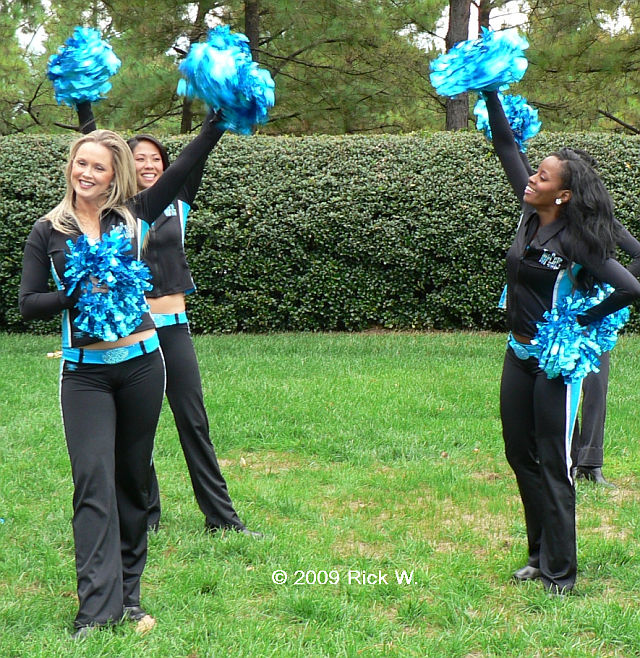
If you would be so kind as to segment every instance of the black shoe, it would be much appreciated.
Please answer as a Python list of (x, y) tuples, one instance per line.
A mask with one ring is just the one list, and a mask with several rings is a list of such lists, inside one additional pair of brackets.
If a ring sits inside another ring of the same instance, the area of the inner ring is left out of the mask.
[(245, 527), (241, 528), (236, 528), (236, 531), (240, 533), (250, 537), (254, 539), (263, 539), (264, 535), (261, 533), (257, 531), (253, 531)]
[(239, 525), (218, 526), (212, 525), (205, 521), (205, 528), (209, 533), (215, 534), (220, 533), (222, 537), (228, 531), (233, 531), (257, 539), (261, 539), (265, 536), (259, 532), (250, 530), (243, 525), (237, 526)]
[(140, 635), (144, 635), (156, 626), (156, 620), (138, 605), (136, 606), (124, 606), (123, 610), (122, 621), (131, 621), (136, 623), (135, 632)]
[(576, 470), (575, 478), (594, 482), (603, 486), (611, 488), (616, 488), (616, 485), (607, 481), (603, 475), (601, 467), (582, 467), (578, 466)]
[(139, 606), (124, 606), (123, 611), (122, 620), (129, 620), (137, 622), (141, 620), (149, 614)]
[(99, 626), (93, 625), (85, 625), (77, 628), (71, 635), (71, 639), (75, 641), (81, 641), (87, 638), (91, 634), (96, 631), (101, 627)]
[(527, 581), (536, 580), (541, 577), (541, 573), (540, 569), (530, 565), (525, 565), (525, 566), (515, 571), (512, 576), (512, 579), (519, 582), (523, 582)]

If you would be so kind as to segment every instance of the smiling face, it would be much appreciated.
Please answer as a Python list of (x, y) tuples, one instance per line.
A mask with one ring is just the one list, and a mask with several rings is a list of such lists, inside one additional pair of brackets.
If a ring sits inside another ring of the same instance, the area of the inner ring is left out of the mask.
[(140, 190), (149, 188), (154, 185), (162, 174), (164, 170), (163, 160), (160, 151), (156, 145), (147, 140), (140, 140), (133, 150), (133, 154), (136, 171), (137, 182)]
[[(562, 203), (566, 203), (571, 197), (571, 191), (564, 187), (564, 171), (562, 162), (556, 156), (548, 156), (541, 163), (537, 171), (529, 177), (529, 180), (524, 192), (524, 201), (539, 210), (547, 208), (559, 207)], [(555, 201), (560, 198), (560, 205)]]
[(114, 178), (113, 156), (110, 149), (103, 145), (95, 142), (85, 142), (78, 149), (73, 160), (70, 176), (71, 184), (77, 201), (99, 205), (106, 196), (110, 185)]

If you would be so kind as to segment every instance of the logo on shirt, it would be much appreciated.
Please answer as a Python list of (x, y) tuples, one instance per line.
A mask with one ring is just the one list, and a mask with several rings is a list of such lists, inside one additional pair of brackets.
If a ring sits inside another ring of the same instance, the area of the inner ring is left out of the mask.
[(165, 209), (164, 214), (168, 217), (178, 216), (177, 215), (177, 210), (175, 206), (176, 205), (172, 203)]
[(542, 254), (539, 259), (539, 263), (548, 268), (553, 270), (557, 270), (562, 267), (563, 259), (562, 257), (555, 254), (555, 252), (549, 252), (545, 250)]

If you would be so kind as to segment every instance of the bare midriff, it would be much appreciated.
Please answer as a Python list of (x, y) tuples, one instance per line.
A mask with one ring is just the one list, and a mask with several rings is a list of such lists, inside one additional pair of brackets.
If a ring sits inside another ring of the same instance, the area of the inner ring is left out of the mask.
[(172, 314), (181, 313), (186, 310), (185, 297), (184, 293), (174, 293), (176, 294), (167, 295), (155, 298), (147, 298), (147, 302), (150, 307), (150, 312), (154, 314)]
[(156, 331), (155, 329), (149, 329), (140, 332), (128, 335), (113, 342), (106, 341), (102, 341), (85, 346), (84, 349), (103, 350), (129, 346), (145, 340), (154, 335)]

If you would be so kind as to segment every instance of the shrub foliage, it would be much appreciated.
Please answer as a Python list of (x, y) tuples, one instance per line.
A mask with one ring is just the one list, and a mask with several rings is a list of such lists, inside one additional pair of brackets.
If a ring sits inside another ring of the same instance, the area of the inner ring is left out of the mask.
[[(396, 136), (224, 137), (209, 158), (199, 195), (189, 221), (187, 253), (199, 291), (188, 300), (192, 328), (198, 332), (360, 330), (370, 328), (503, 330), (505, 314), (495, 307), (504, 283), (504, 256), (515, 230), (520, 210), (488, 142), (479, 133), (461, 132)], [(56, 331), (57, 321), (25, 324), (18, 315), (17, 300), (23, 245), (33, 223), (62, 198), (64, 165), (72, 136), (14, 136), (0, 139), (0, 324), (2, 331)], [(640, 236), (639, 211), (640, 138), (604, 134), (541, 134), (533, 141), (528, 154), (532, 164), (562, 145), (584, 148), (601, 162), (600, 171), (615, 201), (617, 216), (635, 234)], [(175, 156), (187, 139), (167, 138), (168, 149)]]

